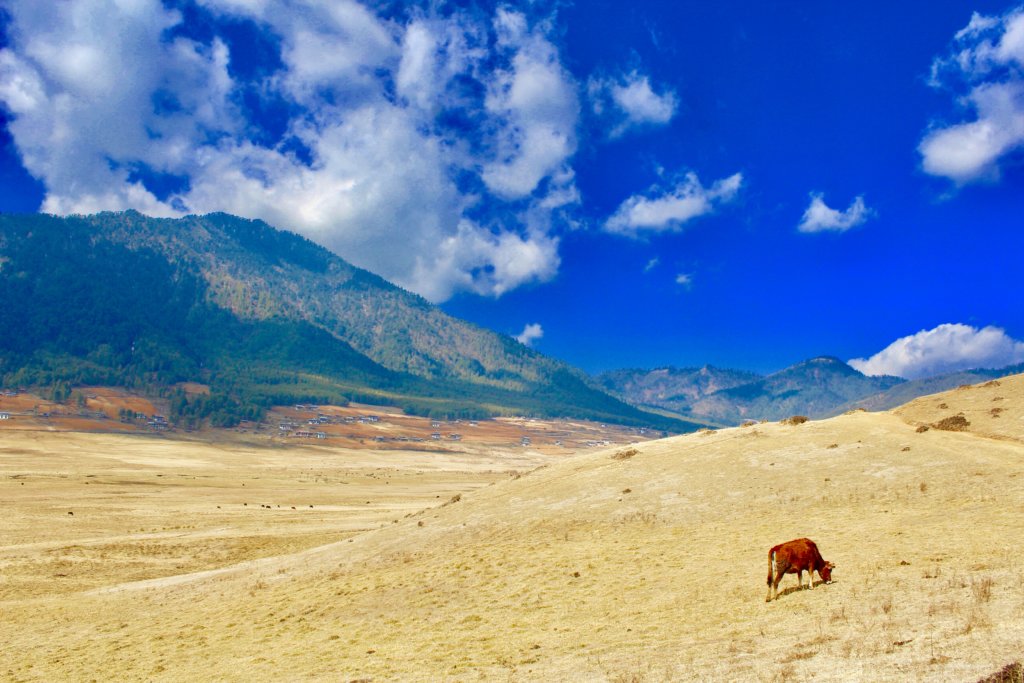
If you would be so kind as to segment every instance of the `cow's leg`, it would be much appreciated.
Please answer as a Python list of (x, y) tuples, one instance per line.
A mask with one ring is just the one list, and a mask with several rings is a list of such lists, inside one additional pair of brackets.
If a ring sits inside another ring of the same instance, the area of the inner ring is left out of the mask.
[(778, 598), (778, 592), (777, 588), (781, 578), (781, 576), (778, 572), (774, 572), (772, 576), (772, 580), (769, 584), (768, 589), (768, 593), (766, 599), (766, 603)]
[(813, 590), (814, 583), (813, 579), (814, 573), (814, 569), (809, 567), (808, 572), (808, 588)]

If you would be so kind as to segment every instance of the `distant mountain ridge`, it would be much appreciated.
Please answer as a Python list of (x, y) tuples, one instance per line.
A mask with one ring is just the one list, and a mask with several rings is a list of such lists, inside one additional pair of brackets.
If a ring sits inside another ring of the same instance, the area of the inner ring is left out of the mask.
[(697, 400), (721, 390), (743, 385), (758, 380), (761, 376), (751, 372), (718, 368), (707, 365), (699, 368), (683, 368), (667, 367), (650, 370), (630, 369), (613, 370), (596, 376), (596, 381), (607, 391), (637, 405), (652, 406), (683, 413)]
[(209, 382), (215, 391), (203, 406), (181, 407), (199, 415), (220, 414), (226, 423), (276, 402), (350, 399), (391, 403), (419, 413), (484, 415), (511, 413), (577, 417), (685, 431), (687, 424), (640, 411), (603, 392), (591, 378), (568, 364), (547, 357), (509, 338), (452, 317), (420, 298), (348, 262), (306, 239), (263, 223), (222, 214), (158, 220), (130, 211), (86, 216), (0, 215), (0, 346), (0, 376), (4, 383), (42, 385), (121, 384), (165, 391), (177, 381)]
[(724, 424), (738, 424), (745, 420), (777, 420), (798, 414), (814, 418), (829, 417), (851, 409), (886, 410), (903, 404), (917, 397), (1024, 371), (1024, 364), (1000, 369), (977, 369), (911, 381), (891, 376), (866, 376), (837, 358), (824, 356), (807, 360), (766, 376), (748, 372), (713, 368), (689, 369), (662, 368), (651, 370), (626, 369), (607, 372), (597, 376), (597, 380), (606, 390), (635, 405), (652, 406), (695, 419)]

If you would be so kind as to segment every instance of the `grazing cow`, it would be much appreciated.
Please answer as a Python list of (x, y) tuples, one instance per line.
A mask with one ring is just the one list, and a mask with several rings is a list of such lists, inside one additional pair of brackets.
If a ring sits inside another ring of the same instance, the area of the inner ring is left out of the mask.
[(768, 591), (766, 602), (778, 597), (778, 585), (786, 573), (797, 573), (799, 586), (803, 588), (802, 577), (802, 572), (806, 570), (809, 576), (809, 583), (808, 588), (813, 588), (813, 575), (816, 570), (824, 583), (831, 583), (831, 570), (835, 568), (834, 564), (823, 559), (815, 543), (807, 538), (800, 538), (772, 547), (768, 554), (768, 575), (767, 579)]

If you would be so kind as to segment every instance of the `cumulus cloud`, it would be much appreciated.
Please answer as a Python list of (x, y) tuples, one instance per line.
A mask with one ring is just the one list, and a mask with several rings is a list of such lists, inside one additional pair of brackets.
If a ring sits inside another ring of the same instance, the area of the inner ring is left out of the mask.
[[(495, 297), (524, 284), (551, 278), (559, 268), (557, 218), (580, 201), (571, 164), (578, 110), (575, 81), (562, 64), (549, 23), (511, 10), (439, 14), (412, 11), (408, 19), (382, 18), (372, 8), (350, 0), (305, 0), (299, 12), (290, 0), (198, 0), (213, 35), (193, 35), (178, 11), (157, 0), (77, 0), (54, 5), (27, 0), (8, 1), (10, 46), (0, 51), (0, 103), (11, 113), (9, 128), (28, 171), (45, 185), (44, 211), (62, 214), (134, 208), (152, 215), (173, 216), (224, 210), (300, 232), (355, 263), (438, 302), (461, 290)], [(276, 54), (256, 75), (241, 69), (217, 26), (246, 21)], [(254, 98), (282, 120), (269, 123), (245, 104)], [(495, 211), (481, 216), (480, 205), (494, 203)]]
[(843, 232), (860, 225), (873, 216), (874, 212), (865, 205), (863, 196), (858, 196), (845, 211), (841, 211), (830, 208), (824, 201), (822, 193), (810, 193), (811, 201), (803, 216), (798, 228), (800, 232), (810, 233), (828, 231)]
[(937, 327), (898, 339), (884, 349), (869, 358), (857, 358), (849, 361), (849, 365), (867, 375), (892, 375), (910, 379), (915, 379), (967, 369), (983, 367), (997, 368), (1024, 362), (1024, 343), (1008, 336), (1002, 328), (990, 326), (979, 329), (965, 324), (942, 324)]
[(688, 221), (713, 212), (719, 205), (733, 201), (742, 184), (742, 174), (738, 173), (715, 182), (709, 187), (703, 186), (695, 174), (689, 172), (683, 180), (670, 189), (653, 188), (647, 196), (635, 195), (625, 200), (605, 223), (604, 230), (636, 238), (642, 231), (653, 232), (679, 231)]
[(923, 169), (929, 174), (948, 178), (959, 184), (999, 178), (1001, 163), (1024, 147), (1024, 8), (1018, 8), (998, 17), (985, 16), (975, 13), (966, 27), (957, 33), (950, 53), (933, 61), (931, 83), (934, 87), (950, 89), (956, 96), (968, 119), (955, 123), (935, 123), (924, 136), (919, 146)]
[(669, 123), (676, 113), (678, 106), (678, 100), (674, 91), (668, 88), (661, 94), (656, 93), (652, 87), (648, 76), (634, 71), (618, 79), (600, 78), (592, 78), (588, 84), (588, 91), (593, 109), (598, 115), (610, 117), (615, 122), (609, 134), (612, 138), (619, 137), (632, 128), (662, 125)]
[(693, 280), (693, 275), (686, 273), (679, 273), (675, 279), (676, 284), (688, 288), (692, 286)]
[(535, 341), (543, 337), (543, 330), (541, 325), (537, 323), (529, 323), (531, 324), (526, 324), (522, 332), (514, 338), (523, 345), (530, 346)]
[(494, 22), (498, 38), (498, 51), (511, 55), (509, 67), (494, 72), (485, 103), (487, 111), (494, 117), (498, 125), (496, 139), (496, 158), (483, 168), (483, 180), (492, 192), (509, 199), (517, 199), (531, 194), (543, 179), (564, 169), (565, 162), (575, 151), (575, 124), (580, 111), (572, 78), (560, 63), (557, 50), (539, 28), (529, 30), (524, 15), (500, 8)]

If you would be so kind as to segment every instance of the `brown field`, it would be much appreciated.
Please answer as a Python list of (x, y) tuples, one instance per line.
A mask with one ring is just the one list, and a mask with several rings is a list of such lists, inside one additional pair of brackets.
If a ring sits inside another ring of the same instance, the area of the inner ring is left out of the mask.
[[(395, 415), (366, 433), (329, 439), (322, 445), (246, 432), (217, 444), (158, 437), (0, 429), (0, 677), (16, 680), (323, 680), (328, 681), (563, 680), (632, 682), (682, 680), (976, 680), (1024, 656), (1024, 574), (1019, 550), (1024, 531), (1024, 375), (921, 399), (890, 413), (858, 413), (795, 425), (759, 424), (624, 446), (628, 433), (614, 435), (616, 446), (571, 454), (602, 431), (599, 426), (505, 421), (476, 427), (491, 433), (475, 443), (466, 425), (461, 444), (417, 444), (422, 450), (359, 447), (379, 429), (405, 434), (424, 427)], [(836, 568), (833, 583), (800, 592), (787, 576), (774, 603), (764, 603), (768, 547), (797, 536), (810, 536)], [(533, 429), (537, 449), (514, 445), (524, 429)], [(955, 416), (958, 432), (934, 427)]]

